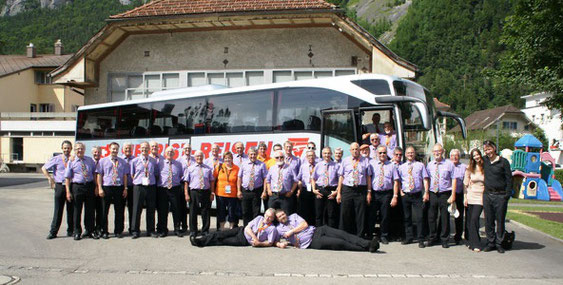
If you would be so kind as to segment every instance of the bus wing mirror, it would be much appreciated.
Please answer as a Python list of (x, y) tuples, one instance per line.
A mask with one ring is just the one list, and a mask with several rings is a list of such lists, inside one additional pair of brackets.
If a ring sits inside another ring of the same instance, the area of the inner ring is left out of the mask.
[(441, 111), (437, 111), (438, 118), (439, 117), (448, 117), (454, 119), (459, 125), (461, 129), (463, 138), (466, 139), (467, 137), (467, 132), (465, 120), (458, 115), (453, 113)]
[(419, 112), (421, 116), (422, 124), (425, 130), (432, 130), (432, 121), (425, 101), (421, 99), (415, 97), (401, 96), (376, 96), (375, 99), (376, 102), (382, 104), (411, 103)]

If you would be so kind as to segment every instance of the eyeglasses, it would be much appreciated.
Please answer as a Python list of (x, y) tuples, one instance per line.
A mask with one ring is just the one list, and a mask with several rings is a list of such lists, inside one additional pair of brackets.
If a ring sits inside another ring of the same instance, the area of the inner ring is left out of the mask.
[(378, 154), (386, 154), (386, 152), (378, 152)]
[(307, 149), (310, 149), (315, 150), (317, 148), (313, 147), (307, 147)]
[(281, 156), (277, 156), (273, 158), (277, 159), (282, 159), (285, 157)]
[(402, 153), (395, 153), (394, 156), (402, 156)]

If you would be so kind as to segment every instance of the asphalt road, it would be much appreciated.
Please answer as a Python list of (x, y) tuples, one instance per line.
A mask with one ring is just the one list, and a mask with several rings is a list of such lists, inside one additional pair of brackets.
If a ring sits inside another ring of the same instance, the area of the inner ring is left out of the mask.
[[(233, 247), (212, 247), (200, 249), (191, 246), (187, 238), (170, 237), (155, 239), (151, 238), (95, 240), (88, 239), (76, 242), (64, 236), (53, 240), (46, 240), (52, 213), (52, 193), (45, 180), (34, 182), (40, 175), (0, 174), (0, 186), (6, 178), (22, 178), (30, 183), (0, 187), (0, 275), (17, 276), (22, 284), (59, 284), (78, 283), (82, 284), (119, 283), (125, 284), (157, 282), (162, 284), (177, 283), (220, 283), (284, 284), (389, 283), (435, 284), (440, 283), (473, 284), (563, 284), (563, 244), (537, 233), (509, 224), (507, 229), (516, 231), (517, 239), (512, 250), (504, 254), (471, 252), (464, 246), (452, 246), (448, 250), (437, 246), (420, 250), (416, 244), (404, 246), (399, 243), (392, 243), (382, 247), (379, 253), (373, 254), (369, 253), (267, 248)], [(67, 229), (63, 222), (60, 232), (63, 236)]]

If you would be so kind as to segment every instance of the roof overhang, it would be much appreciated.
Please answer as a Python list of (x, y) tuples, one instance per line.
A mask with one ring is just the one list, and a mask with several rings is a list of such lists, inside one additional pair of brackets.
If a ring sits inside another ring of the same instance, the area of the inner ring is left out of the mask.
[(372, 72), (378, 73), (375, 67), (382, 66), (387, 70), (393, 70), (393, 74), (405, 78), (415, 78), (418, 70), (415, 65), (399, 57), (360, 26), (344, 15), (341, 10), (292, 10), (288, 11), (276, 11), (236, 13), (222, 13), (187, 15), (109, 19), (106, 25), (99, 31), (72, 57), (64, 64), (51, 73), (55, 83), (82, 88), (87, 87), (94, 87), (98, 85), (100, 63), (122, 42), (130, 35), (167, 33), (199, 31), (251, 29), (290, 28), (323, 27), (332, 27), (339, 31), (372, 57)]

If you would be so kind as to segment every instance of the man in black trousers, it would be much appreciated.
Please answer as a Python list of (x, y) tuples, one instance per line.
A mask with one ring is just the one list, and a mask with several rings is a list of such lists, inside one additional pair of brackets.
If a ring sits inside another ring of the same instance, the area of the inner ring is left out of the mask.
[[(485, 252), (491, 251), (495, 249), (500, 253), (505, 253), (500, 243), (503, 241), (505, 232), (505, 220), (508, 201), (512, 193), (512, 173), (510, 167), (510, 163), (504, 158), (497, 155), (497, 147), (492, 141), (486, 140), (483, 144), (485, 154), (483, 167), (485, 179), (485, 188), (483, 196), (483, 204), (485, 219), (485, 227), (487, 238), (487, 245), (484, 249)], [(496, 225), (496, 233), (495, 230), (495, 223)]]

